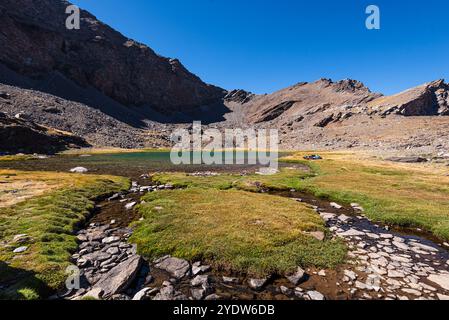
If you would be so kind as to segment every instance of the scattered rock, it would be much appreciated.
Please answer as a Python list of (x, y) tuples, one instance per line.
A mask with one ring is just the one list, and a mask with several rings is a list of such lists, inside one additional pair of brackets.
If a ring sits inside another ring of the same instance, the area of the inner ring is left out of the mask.
[(88, 171), (88, 169), (83, 167), (77, 167), (70, 169), (70, 172), (75, 173), (87, 173)]

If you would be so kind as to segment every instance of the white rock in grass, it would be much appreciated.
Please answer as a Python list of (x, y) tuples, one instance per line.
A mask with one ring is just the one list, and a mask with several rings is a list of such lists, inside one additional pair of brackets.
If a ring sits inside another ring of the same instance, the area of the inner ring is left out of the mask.
[(77, 167), (70, 169), (70, 172), (75, 173), (84, 173), (88, 172), (88, 169), (83, 167)]
[(22, 246), (17, 248), (12, 252), (15, 253), (21, 253), (25, 252), (28, 248), (27, 246)]
[(132, 202), (127, 204), (126, 203), (125, 208), (126, 210), (130, 210), (137, 204), (136, 202)]
[(332, 202), (331, 201), (330, 206), (338, 210), (343, 208), (342, 206), (334, 202)]

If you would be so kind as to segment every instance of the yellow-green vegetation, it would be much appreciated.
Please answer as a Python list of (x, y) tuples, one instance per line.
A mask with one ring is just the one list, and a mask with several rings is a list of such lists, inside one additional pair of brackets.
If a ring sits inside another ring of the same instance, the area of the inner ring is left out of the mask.
[[(308, 163), (317, 175), (301, 181), (301, 189), (311, 192), (317, 196), (327, 198), (344, 203), (357, 202), (363, 206), (368, 217), (374, 220), (405, 227), (417, 227), (422, 228), (445, 240), (449, 240), (449, 178), (447, 168), (441, 168), (431, 164), (403, 164), (390, 162), (372, 158), (355, 153), (321, 153), (325, 160)], [(305, 163), (302, 159), (305, 153), (297, 153), (287, 158), (287, 161)]]
[(283, 168), (278, 174), (272, 175), (262, 175), (252, 174), (248, 175), (228, 174), (222, 174), (215, 176), (191, 176), (185, 173), (157, 173), (152, 176), (152, 180), (157, 183), (166, 184), (171, 184), (177, 188), (193, 187), (208, 188), (215, 188), (223, 190), (234, 188), (249, 191), (256, 191), (262, 188), (274, 190), (288, 190), (293, 188), (298, 189), (302, 186), (302, 180), (314, 175), (306, 166), (299, 168), (294, 166)]
[(155, 258), (168, 254), (193, 261), (202, 259), (218, 268), (255, 275), (265, 275), (273, 273), (282, 273), (294, 270), (298, 265), (328, 267), (333, 266), (343, 261), (346, 251), (345, 245), (338, 241), (320, 241), (305, 233), (309, 231), (325, 230), (324, 224), (320, 217), (311, 209), (302, 204), (287, 198), (238, 190), (221, 190), (213, 187), (205, 188), (190, 187), (190, 188), (147, 194), (143, 199), (147, 202), (138, 208), (146, 219), (136, 224), (137, 227), (130, 241), (137, 243), (140, 253), (149, 258)]
[[(60, 287), (66, 278), (65, 269), (69, 264), (70, 257), (77, 247), (76, 238), (74, 232), (78, 225), (84, 221), (94, 206), (94, 199), (129, 187), (128, 179), (119, 177), (42, 172), (24, 172), (5, 170), (0, 170), (0, 178), (2, 185), (17, 183), (23, 180), (28, 182), (30, 188), (34, 184), (43, 184), (50, 187), (43, 193), (8, 207), (0, 208), (0, 277), (4, 283), (13, 285), (6, 291), (0, 291), (0, 297), (20, 299), (34, 299)], [(21, 243), (13, 243), (14, 236), (26, 233), (25, 241)], [(29, 247), (25, 252), (17, 254), (13, 253), (14, 249), (21, 246)]]

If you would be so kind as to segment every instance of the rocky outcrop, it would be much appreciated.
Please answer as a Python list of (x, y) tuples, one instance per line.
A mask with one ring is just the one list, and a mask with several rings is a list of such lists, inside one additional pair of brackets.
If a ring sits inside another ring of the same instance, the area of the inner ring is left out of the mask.
[(8, 116), (0, 111), (0, 153), (24, 153), (31, 154), (35, 153), (46, 154), (51, 154), (71, 148), (89, 147), (89, 144), (82, 138), (66, 133), (38, 125), (31, 121), (23, 118), (18, 114), (13, 118)]
[(244, 90), (238, 89), (231, 91), (227, 93), (224, 99), (226, 102), (235, 102), (239, 103), (244, 104), (250, 101), (255, 95), (252, 93)]
[(184, 67), (179, 60), (161, 57), (148, 47), (126, 37), (99, 21), (87, 11), (81, 11), (81, 30), (67, 30), (65, 23), (67, 16), (66, 7), (71, 4), (63, 0), (2, 0), (0, 4), (0, 62), (20, 74), (35, 78), (41, 78), (52, 74), (59, 73), (83, 87), (92, 87), (118, 102), (128, 106), (148, 106), (164, 114), (188, 111), (202, 105), (214, 104), (226, 94), (223, 89), (206, 84)]
[(444, 80), (439, 80), (424, 84), (395, 95), (374, 100), (369, 105), (376, 113), (380, 113), (382, 115), (397, 114), (407, 116), (424, 116), (449, 115), (449, 85), (444, 82)]

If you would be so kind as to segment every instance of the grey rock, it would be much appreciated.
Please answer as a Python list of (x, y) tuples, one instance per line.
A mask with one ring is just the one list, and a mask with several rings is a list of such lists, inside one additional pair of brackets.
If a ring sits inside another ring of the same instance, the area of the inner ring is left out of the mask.
[(19, 247), (13, 250), (13, 253), (22, 253), (28, 250), (28, 247), (26, 246), (23, 246)]
[(297, 267), (297, 269), (295, 273), (288, 275), (286, 275), (286, 277), (292, 284), (296, 286), (297, 285), (303, 280), (305, 276), (305, 272), (301, 267)]
[(195, 289), (191, 289), (191, 293), (192, 297), (196, 300), (200, 300), (204, 298), (205, 294), (205, 290), (203, 289), (193, 288)]
[(102, 240), (102, 243), (105, 244), (109, 244), (120, 241), (120, 238), (116, 236), (110, 236), (112, 237), (107, 237)]
[(444, 289), (449, 291), (449, 275), (447, 274), (433, 274), (428, 277), (428, 280), (434, 283), (435, 283)]
[(99, 288), (93, 288), (82, 296), (82, 298), (88, 298), (86, 297), (92, 298), (97, 300), (101, 300), (101, 299), (103, 295), (103, 289)]
[(185, 260), (172, 257), (166, 257), (166, 258), (156, 263), (155, 267), (166, 271), (176, 278), (180, 279), (188, 275), (190, 271), (190, 264)]
[(132, 299), (133, 300), (137, 300), (137, 301), (141, 300), (145, 300), (146, 297), (147, 299), (147, 294), (153, 289), (149, 288), (143, 288), (143, 289), (136, 293)]
[(209, 283), (209, 276), (207, 275), (198, 275), (191, 281), (191, 285), (195, 287), (198, 286), (207, 286)]
[(331, 201), (330, 206), (338, 210), (343, 208), (342, 206), (334, 202), (332, 202)]
[(104, 291), (104, 296), (109, 297), (115, 294), (121, 293), (126, 290), (135, 278), (139, 270), (142, 261), (140, 256), (135, 255), (131, 257), (127, 260), (121, 263), (102, 276), (99, 281), (95, 284), (95, 288), (102, 288)]
[(307, 294), (309, 296), (311, 300), (315, 300), (320, 301), (325, 300), (325, 299), (324, 295), (317, 291), (308, 291)]
[(251, 280), (250, 278), (248, 282), (250, 287), (255, 290), (260, 290), (264, 287), (268, 280), (267, 278), (260, 279), (256, 279), (252, 278)]
[(239, 279), (237, 278), (223, 276), (222, 278), (225, 283), (237, 284), (239, 283)]
[(130, 210), (137, 204), (136, 202), (132, 202), (127, 204), (126, 203), (125, 208), (126, 210)]
[(26, 234), (18, 234), (13, 237), (13, 243), (22, 243), (29, 242), (31, 239), (31, 237)]

